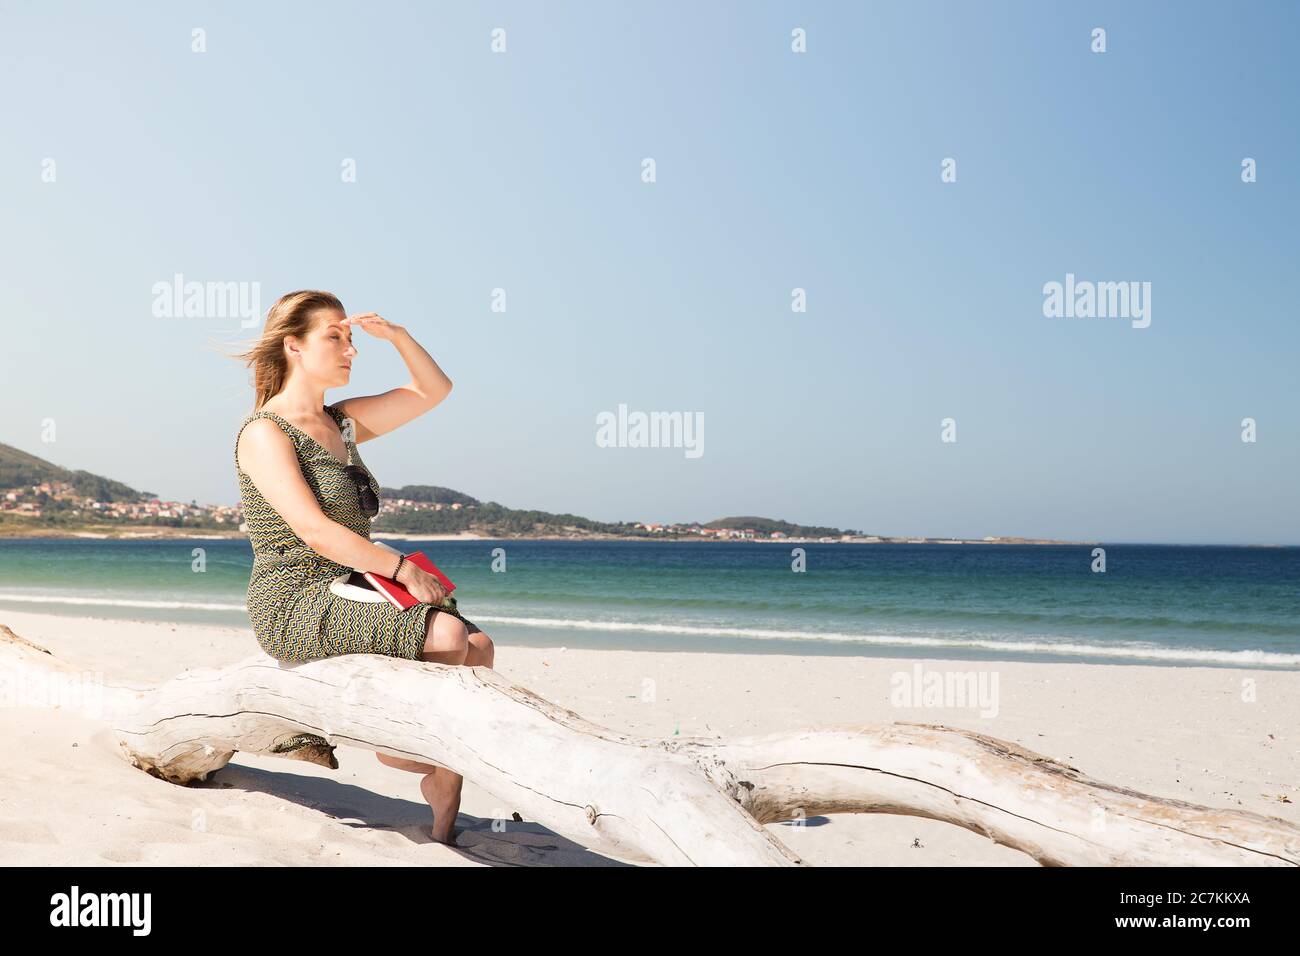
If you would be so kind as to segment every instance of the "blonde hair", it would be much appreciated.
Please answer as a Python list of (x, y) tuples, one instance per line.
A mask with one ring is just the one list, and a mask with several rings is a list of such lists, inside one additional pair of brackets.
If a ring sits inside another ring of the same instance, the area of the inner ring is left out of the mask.
[(289, 335), (304, 338), (312, 329), (315, 312), (321, 309), (344, 311), (341, 301), (332, 293), (316, 290), (301, 290), (282, 295), (268, 311), (261, 337), (246, 351), (233, 356), (252, 368), (255, 393), (254, 412), (283, 389), (288, 377), (288, 365), (283, 346), (284, 339)]

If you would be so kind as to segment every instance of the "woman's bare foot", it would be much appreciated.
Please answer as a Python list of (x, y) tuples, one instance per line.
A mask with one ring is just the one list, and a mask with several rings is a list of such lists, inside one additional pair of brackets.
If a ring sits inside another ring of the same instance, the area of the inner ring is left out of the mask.
[(423, 777), (421, 783), (422, 794), (431, 807), (435, 822), (430, 832), (434, 841), (450, 845), (453, 844), (453, 829), (459, 808), (463, 777), (443, 767)]

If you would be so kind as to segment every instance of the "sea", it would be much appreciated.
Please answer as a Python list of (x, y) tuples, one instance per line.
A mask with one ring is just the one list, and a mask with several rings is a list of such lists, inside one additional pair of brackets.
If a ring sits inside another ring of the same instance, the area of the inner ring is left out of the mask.
[[(1180, 666), (1300, 668), (1300, 548), (1107, 544), (1101, 571), (1092, 545), (912, 544), (523, 540), (399, 540), (373, 536), (405, 551), (423, 550), (454, 581), (460, 611), (504, 645), (975, 660), (1061, 661)], [(0, 624), (5, 609), (76, 616), (249, 626), (244, 603), (253, 555), (247, 539), (193, 538), (156, 539), (33, 538), (0, 540)]]

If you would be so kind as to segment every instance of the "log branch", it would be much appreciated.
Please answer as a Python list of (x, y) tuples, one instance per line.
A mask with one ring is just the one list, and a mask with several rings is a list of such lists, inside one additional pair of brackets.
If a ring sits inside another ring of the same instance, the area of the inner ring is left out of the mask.
[[(979, 733), (933, 724), (899, 722), (884, 726), (840, 725), (734, 739), (640, 737), (601, 727), (488, 669), (409, 661), (376, 655), (345, 655), (291, 665), (259, 653), (223, 668), (189, 670), (153, 688), (103, 685), (87, 712), (112, 725), (126, 760), (155, 776), (178, 785), (207, 779), (240, 751), (272, 755), (296, 734), (315, 735), (326, 742), (282, 755), (336, 768), (332, 746), (342, 744), (448, 767), (531, 819), (598, 852), (667, 865), (800, 865), (800, 858), (763, 825), (828, 813), (886, 813), (929, 817), (969, 829), (1051, 865), (1300, 865), (1300, 827), (1277, 818), (1162, 798), (1103, 783), (1045, 756)], [(39, 687), (47, 695), (88, 678), (0, 624), (0, 674), (13, 686)]]

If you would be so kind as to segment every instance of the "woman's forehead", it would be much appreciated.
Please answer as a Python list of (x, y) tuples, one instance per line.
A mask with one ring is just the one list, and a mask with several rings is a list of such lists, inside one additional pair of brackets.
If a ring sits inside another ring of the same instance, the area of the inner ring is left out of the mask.
[(336, 328), (349, 334), (351, 329), (341, 324), (345, 317), (342, 313), (332, 309), (324, 309), (317, 312), (314, 317), (316, 323), (316, 327), (321, 331), (326, 331), (332, 328)]

